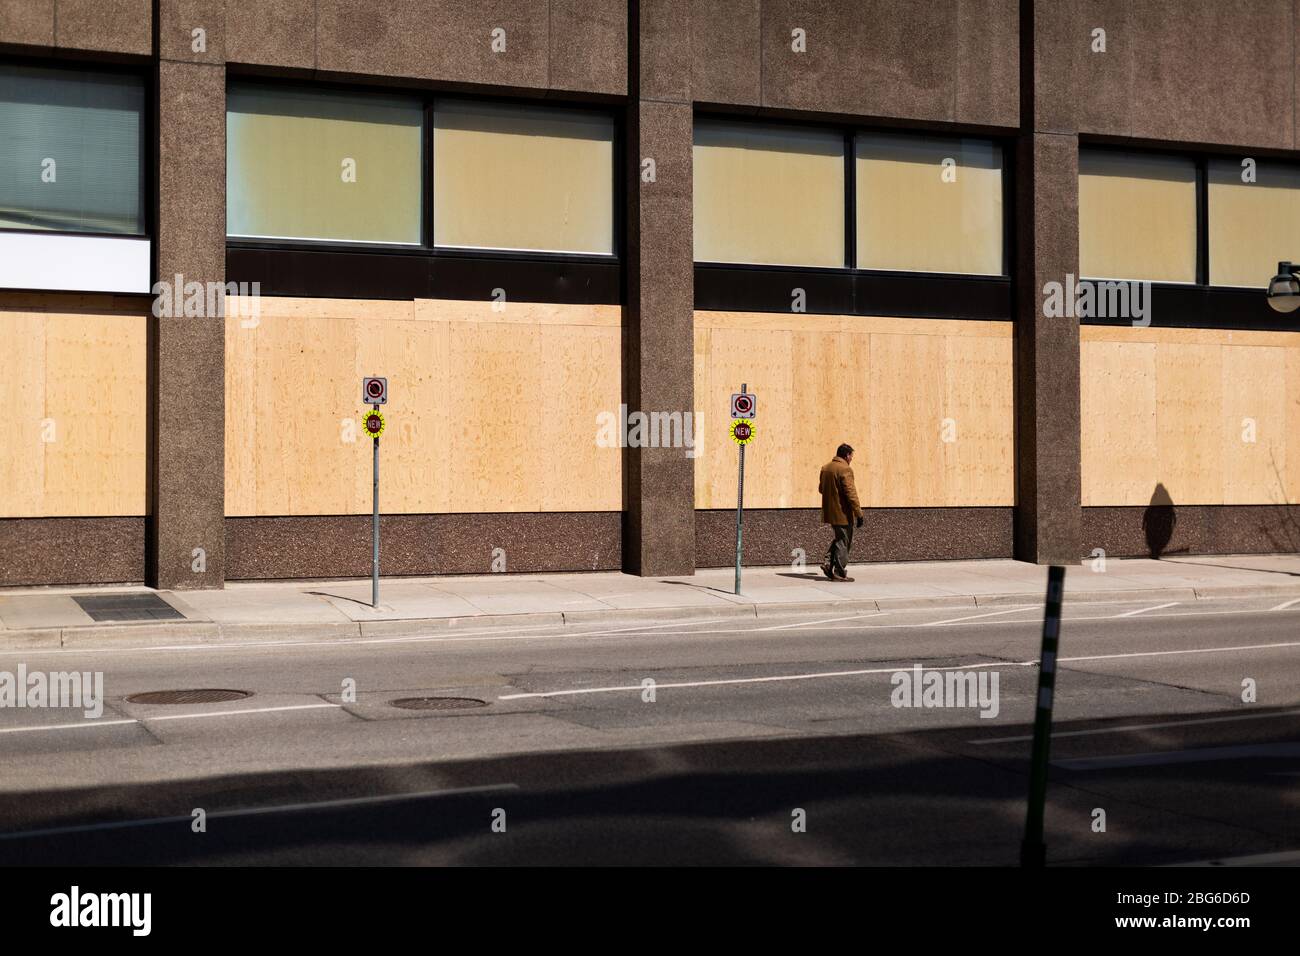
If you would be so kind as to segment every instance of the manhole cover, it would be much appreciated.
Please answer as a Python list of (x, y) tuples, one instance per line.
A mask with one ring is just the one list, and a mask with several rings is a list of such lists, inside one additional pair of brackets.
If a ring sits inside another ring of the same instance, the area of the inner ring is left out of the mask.
[(486, 702), (478, 699), (461, 697), (413, 697), (397, 699), (391, 702), (393, 706), (404, 709), (415, 710), (443, 710), (473, 708), (486, 706)]
[(249, 692), (227, 689), (184, 689), (147, 692), (127, 696), (126, 700), (131, 703), (161, 705), (174, 705), (212, 703), (242, 700), (253, 695)]

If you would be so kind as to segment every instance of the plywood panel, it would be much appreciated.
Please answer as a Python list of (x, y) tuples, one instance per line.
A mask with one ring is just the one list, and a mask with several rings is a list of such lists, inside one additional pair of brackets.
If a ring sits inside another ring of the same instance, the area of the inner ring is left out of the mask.
[[(1300, 333), (1084, 326), (1081, 330), (1082, 377), (1085, 397), (1083, 483), (1086, 503), (1142, 505), (1150, 503), (1150, 492), (1120, 479), (1127, 465), (1103, 474), (1107, 462), (1143, 459), (1146, 431), (1126, 432), (1123, 409), (1108, 409), (1086, 401), (1089, 388), (1103, 371), (1094, 367), (1108, 347), (1147, 345), (1156, 349), (1157, 425), (1155, 479), (1165, 485), (1171, 500), (1176, 504), (1267, 504), (1295, 498), (1300, 439), (1300, 368)], [(1119, 457), (1087, 453), (1103, 433), (1110, 435), (1108, 451)], [(1254, 422), (1255, 442), (1243, 441), (1248, 435), (1247, 418)], [(1114, 421), (1096, 420), (1109, 415)]]
[(1286, 490), (1289, 504), (1300, 504), (1300, 348), (1286, 350), (1286, 420), (1287, 426), (1286, 449)]
[[(542, 380), (545, 384), (538, 430), (541, 441), (540, 454), (551, 458), (544, 463), (540, 488), (540, 510), (559, 511), (570, 509), (578, 500), (589, 510), (621, 511), (621, 449), (596, 443), (598, 417), (602, 412), (617, 413), (620, 390), (620, 337), (616, 329), (593, 326), (566, 326), (546, 325), (540, 327)], [(683, 436), (687, 423), (682, 419), (677, 437)]]
[(714, 394), (705, 411), (715, 409), (708, 443), (715, 467), (711, 470), (713, 507), (735, 508), (738, 447), (729, 439), (729, 397), (744, 384), (759, 397), (756, 438), (746, 449), (746, 502), (755, 501), (754, 507), (790, 508), (794, 490), (791, 462), (792, 446), (791, 433), (796, 412), (793, 395), (791, 333), (778, 331), (758, 334), (716, 327), (712, 332), (711, 380)]
[(225, 420), (225, 510), (229, 516), (257, 515), (257, 451), (258, 421), (255, 416), (259, 410), (250, 407), (257, 379), (258, 329), (265, 317), (240, 317), (244, 302), (227, 300), (225, 331), (225, 390), (227, 405)]
[(533, 402), (542, 390), (540, 330), (536, 327), (496, 325), (487, 323), (454, 323), (450, 331), (450, 412), (452, 449), (451, 476), (451, 507), (454, 512), (540, 510), (543, 468), (557, 465), (543, 446)]
[(1284, 443), (1287, 422), (1285, 389), (1286, 359), (1284, 350), (1266, 347), (1227, 346), (1223, 350), (1223, 444), (1224, 504), (1281, 503), (1284, 499), (1283, 480), (1286, 470), (1286, 451)]
[(1006, 457), (1014, 442), (1012, 339), (949, 336), (944, 339), (945, 351), (944, 372), (945, 386), (944, 419), (951, 419), (952, 430), (947, 436), (954, 440), (942, 443), (946, 502), (950, 505), (1005, 505), (1014, 501), (1014, 473)]
[[(746, 504), (753, 507), (818, 507), (817, 473), (842, 441), (853, 444), (860, 497), (867, 506), (1011, 504), (1014, 496), (1011, 393), (1011, 328), (1008, 323), (928, 320), (876, 317), (696, 312), (696, 407), (723, 418), (723, 425), (705, 425), (710, 445), (696, 467), (696, 505), (702, 508), (735, 507), (736, 455), (724, 433), (728, 395), (744, 380), (760, 395), (758, 436), (750, 451), (771, 440), (773, 429), (789, 429), (788, 447), (778, 444), (778, 458), (747, 454)], [(957, 452), (940, 442), (944, 409), (952, 406), (965, 424), (964, 441)], [(789, 356), (790, 388), (757, 385), (780, 380), (786, 366), (781, 356)]]
[(137, 315), (76, 313), (45, 315), (45, 412), (54, 429), (55, 441), (44, 443), (45, 458), (43, 514), (50, 515), (109, 516), (145, 514), (146, 493), (146, 402), (145, 317)]
[(1081, 347), (1081, 434), (1082, 505), (1147, 504), (1160, 476), (1157, 461), (1155, 345), (1105, 342), (1084, 342)]
[[(1156, 369), (1158, 452), (1158, 476), (1174, 504), (1217, 504), (1223, 502), (1223, 445), (1220, 426), (1222, 399), (1222, 351), (1220, 346), (1203, 344), (1163, 344), (1157, 346)], [(1150, 500), (1129, 501), (1124, 503), (1147, 504)]]
[(947, 501), (944, 484), (944, 456), (940, 433), (944, 403), (944, 340), (938, 337), (889, 334), (872, 335), (869, 404), (869, 440), (864, 461), (854, 458), (859, 487), (867, 487), (872, 505), (889, 507), (932, 506)]
[(855, 356), (854, 338), (859, 338), (862, 350), (869, 350), (869, 336), (856, 337), (846, 333), (796, 332), (792, 334), (795, 413), (792, 440), (791, 507), (821, 507), (818, 480), (820, 466), (830, 460), (839, 444), (845, 442), (865, 452), (868, 436), (865, 396), (869, 364), (854, 362), (865, 353), (859, 350)]
[(46, 514), (45, 479), (45, 417), (46, 347), (45, 316), (35, 312), (0, 311), (0, 332), (6, 345), (0, 357), (0, 407), (11, 410), (14, 418), (9, 427), (0, 432), (0, 517), (37, 516)]
[[(227, 501), (230, 514), (343, 514), (371, 510), (371, 445), (361, 430), (360, 377), (379, 373), (391, 379), (382, 452), (381, 509), (386, 513), (412, 513), (555, 510), (617, 510), (621, 505), (621, 457), (617, 449), (595, 449), (596, 411), (617, 409), (619, 400), (621, 317), (618, 308), (508, 303), (503, 312), (486, 302), (276, 299), (264, 299), (255, 329), (227, 323)], [(242, 413), (252, 406), (276, 409), (276, 416), (250, 419)]]

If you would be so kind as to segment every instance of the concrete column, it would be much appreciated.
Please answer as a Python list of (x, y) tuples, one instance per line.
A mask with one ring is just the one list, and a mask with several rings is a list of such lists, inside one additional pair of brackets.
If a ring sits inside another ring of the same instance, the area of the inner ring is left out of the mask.
[[(221, 316), (206, 313), (201, 316), (169, 315), (150, 318), (150, 495), (147, 567), (150, 583), (159, 588), (218, 588), (224, 585), (224, 323)], [(184, 288), (175, 288), (177, 274), (187, 283), (225, 282), (225, 71), (223, 57), (224, 8), (218, 3), (161, 2), (159, 20), (159, 61), (157, 70), (158, 200), (156, 223), (156, 280), (170, 284), (174, 306), (183, 301)], [(202, 26), (206, 33), (205, 52), (193, 51), (192, 30)]]
[[(693, 122), (689, 88), (691, 53), (688, 4), (682, 0), (643, 0), (633, 4), (629, 26), (630, 96), (627, 121), (628, 144), (627, 303), (624, 327), (624, 399), (630, 411), (685, 413), (693, 411), (693, 311), (692, 162)], [(628, 448), (624, 455), (624, 570), (641, 575), (692, 574), (695, 566), (694, 464), (684, 448)], [(642, 175), (644, 160), (653, 160), (653, 181)]]
[[(1018, 559), (1041, 564), (1077, 564), (1081, 558), (1080, 451), (1080, 378), (1079, 319), (1043, 316), (1044, 285), (1049, 282), (1065, 283), (1067, 274), (1078, 276), (1078, 139), (1071, 111), (1057, 87), (1063, 81), (1051, 55), (1057, 37), (1046, 35), (1044, 8), (1035, 0), (1025, 0), (1021, 6), (1021, 58), (1022, 80), (1021, 131), (1017, 146), (1015, 345), (1016, 492), (1014, 553)], [(1035, 23), (1044, 28), (1036, 42)]]

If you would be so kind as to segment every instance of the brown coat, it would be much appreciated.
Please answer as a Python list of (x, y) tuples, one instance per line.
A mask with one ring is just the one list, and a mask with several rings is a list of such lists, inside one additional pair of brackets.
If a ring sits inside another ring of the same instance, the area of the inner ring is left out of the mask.
[(845, 460), (837, 456), (820, 470), (819, 489), (822, 496), (822, 522), (831, 525), (849, 525), (852, 518), (861, 518), (863, 513), (855, 486), (853, 470)]

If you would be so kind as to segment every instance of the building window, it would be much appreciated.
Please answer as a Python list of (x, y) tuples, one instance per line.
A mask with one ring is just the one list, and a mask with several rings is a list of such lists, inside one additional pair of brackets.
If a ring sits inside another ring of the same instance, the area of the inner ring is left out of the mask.
[(865, 269), (998, 276), (1005, 274), (1002, 148), (988, 140), (892, 134), (861, 134), (855, 139), (857, 268)]
[(694, 130), (694, 256), (696, 261), (791, 266), (845, 268), (845, 146), (842, 132), (722, 121), (697, 121)]
[(1197, 173), (1195, 160), (1177, 156), (1084, 149), (1079, 153), (1079, 257), (1081, 274), (1085, 277), (1182, 283), (1197, 282)]
[(145, 92), (142, 78), (125, 74), (3, 65), (0, 74), (0, 229), (140, 236), (145, 233), (143, 142)]
[(1253, 182), (1244, 182), (1242, 161), (1234, 159), (1211, 159), (1208, 163), (1208, 254), (1211, 285), (1260, 288), (1276, 270), (1278, 262), (1296, 254), (1295, 250), (1300, 247), (1300, 168), (1263, 159), (1255, 161)]
[(227, 232), (230, 237), (419, 245), (421, 241), (423, 108), (419, 98), (240, 84), (229, 87), (227, 102)]
[(614, 122), (609, 115), (593, 111), (439, 99), (433, 113), (433, 228), (435, 244), (440, 247), (612, 255), (615, 251), (614, 198)]

